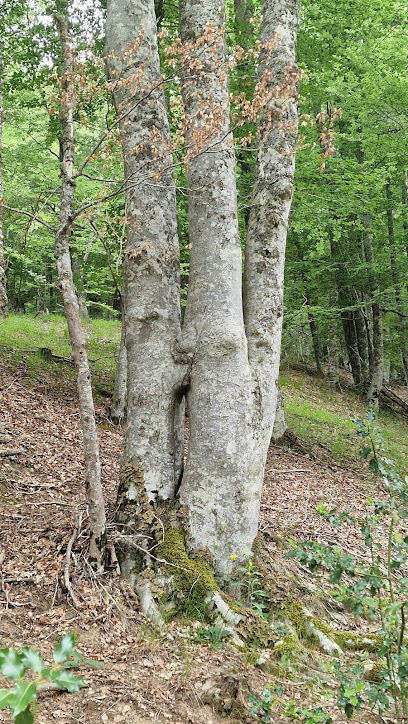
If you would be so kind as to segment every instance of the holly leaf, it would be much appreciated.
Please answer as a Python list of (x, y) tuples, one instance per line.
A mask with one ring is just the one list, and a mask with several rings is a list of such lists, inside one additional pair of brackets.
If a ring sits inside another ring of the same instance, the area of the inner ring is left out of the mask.
[(44, 667), (44, 660), (39, 652), (28, 647), (23, 647), (22, 652), (22, 662), (27, 668), (31, 668), (33, 671), (38, 672), (42, 671)]
[(21, 678), (25, 672), (27, 667), (22, 660), (22, 655), (12, 649), (2, 649), (0, 652), (0, 672), (7, 678), (17, 680)]
[(12, 695), (12, 691), (10, 690), (0, 690), (0, 710), (3, 709), (7, 706), (9, 706)]
[(75, 651), (75, 635), (72, 633), (63, 636), (63, 637), (57, 645), (53, 652), (53, 658), (56, 663), (61, 663), (65, 661), (73, 655)]
[(34, 682), (22, 681), (13, 689), (10, 705), (14, 719), (19, 714), (25, 711), (29, 707), (30, 703), (36, 699), (37, 686)]
[(59, 671), (53, 671), (50, 676), (50, 680), (56, 684), (60, 687), (65, 689), (71, 692), (76, 692), (80, 689), (86, 685), (84, 680), (77, 677), (71, 672), (67, 670), (61, 670)]
[(14, 724), (33, 724), (34, 722), (34, 716), (30, 709), (28, 708), (22, 712), (15, 717), (14, 720)]

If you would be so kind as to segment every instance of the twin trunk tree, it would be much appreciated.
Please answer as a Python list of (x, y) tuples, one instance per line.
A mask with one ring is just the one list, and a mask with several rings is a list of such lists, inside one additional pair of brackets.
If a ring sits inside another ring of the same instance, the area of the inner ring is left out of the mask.
[[(264, 0), (260, 37), (259, 78), (256, 93), (262, 94), (255, 181), (246, 242), (244, 282), (238, 222), (234, 143), (231, 126), (223, 8), (217, 0), (180, 0), (180, 82), (183, 107), (189, 213), (190, 273), (188, 297), (183, 325), (180, 316), (179, 252), (171, 138), (157, 43), (154, 0), (108, 0), (106, 38), (109, 75), (120, 125), (126, 184), (127, 247), (124, 269), (124, 312), (128, 375), (128, 402), (123, 473), (119, 490), (117, 519), (123, 534), (117, 545), (122, 572), (136, 586), (142, 569), (156, 566), (151, 533), (164, 508), (180, 511), (170, 522), (183, 529), (188, 553), (205, 551), (219, 577), (227, 578), (233, 566), (252, 547), (257, 531), (265, 461), (275, 416), (283, 307), (283, 272), (288, 216), (292, 197), (297, 120), (297, 69), (295, 63), (297, 0)], [(189, 438), (187, 459), (184, 466), (185, 401), (189, 412)]]

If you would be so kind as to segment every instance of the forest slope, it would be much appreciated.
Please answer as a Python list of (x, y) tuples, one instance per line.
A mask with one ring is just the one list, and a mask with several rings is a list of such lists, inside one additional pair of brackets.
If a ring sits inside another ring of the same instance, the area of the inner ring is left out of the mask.
[[(57, 721), (96, 724), (100, 722), (195, 722), (199, 724), (260, 721), (249, 713), (248, 691), (259, 696), (266, 685), (280, 685), (283, 690), (272, 721), (288, 721), (278, 716), (290, 699), (302, 705), (320, 703), (320, 674), (311, 672), (312, 660), (318, 668), (330, 659), (319, 651), (311, 652), (306, 674), (290, 656), (284, 659), (271, 648), (239, 651), (228, 645), (213, 650), (201, 633), (201, 643), (193, 640), (201, 624), (190, 610), (190, 617), (170, 622), (162, 632), (142, 621), (136, 596), (112, 571), (101, 580), (95, 580), (84, 557), (87, 535), (82, 466), (81, 437), (74, 379), (68, 361), (57, 357), (68, 357), (61, 320), (14, 318), (2, 324), (2, 352), (0, 432), (0, 560), (1, 564), (0, 619), (0, 646), (38, 648), (49, 661), (54, 642), (66, 631), (76, 630), (79, 650), (102, 663), (102, 669), (83, 672), (89, 687), (76, 694), (47, 693), (40, 699), (39, 724)], [(290, 445), (270, 446), (261, 515), (260, 565), (265, 576), (274, 579), (273, 604), (278, 612), (294, 597), (324, 613), (328, 608), (340, 629), (371, 630), (366, 622), (358, 625), (326, 595), (324, 578), (312, 576), (295, 562), (284, 560), (287, 538), (339, 544), (344, 551), (362, 555), (361, 544), (356, 529), (348, 526), (336, 531), (316, 513), (316, 505), (325, 503), (351, 512), (358, 520), (365, 516), (365, 498), (383, 495), (376, 481), (356, 455), (359, 447), (350, 418), (365, 416), (365, 406), (352, 392), (333, 389), (325, 379), (286, 369), (281, 380), (288, 420), (292, 433)], [(108, 398), (97, 393), (97, 415), (101, 444), (102, 478), (108, 502), (108, 517), (113, 519), (121, 446), (121, 430), (107, 421)], [(90, 354), (96, 369), (96, 389), (106, 395), (112, 382), (112, 358), (118, 343), (118, 327), (113, 323), (99, 322), (88, 327)], [(407, 467), (407, 422), (389, 414), (381, 412), (378, 422), (399, 465)], [(67, 544), (82, 512), (82, 522), (69, 565), (70, 582), (81, 607), (74, 609), (64, 582)], [(49, 348), (54, 357), (40, 353), (33, 352), (38, 348)], [(6, 710), (0, 712), (0, 721), (9, 721)]]

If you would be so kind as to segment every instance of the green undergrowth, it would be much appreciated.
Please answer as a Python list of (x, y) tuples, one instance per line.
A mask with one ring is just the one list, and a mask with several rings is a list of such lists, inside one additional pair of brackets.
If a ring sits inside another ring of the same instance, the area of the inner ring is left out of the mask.
[[(1, 341), (0, 352), (3, 362), (3, 368), (13, 371), (23, 367), (33, 381), (42, 381), (45, 377), (51, 382), (55, 381), (60, 384), (62, 375), (67, 379), (75, 380), (75, 371), (72, 364), (57, 357), (69, 359), (71, 354), (67, 325), (64, 317), (53, 315), (37, 315), (11, 314), (8, 318), (0, 321), (0, 337)], [(113, 320), (92, 319), (83, 323), (95, 391), (102, 393), (112, 391), (117, 356), (120, 339), (120, 322)]]
[[(367, 411), (367, 405), (361, 397), (349, 390), (338, 391), (328, 380), (289, 369), (279, 376), (283, 396), (287, 424), (292, 431), (320, 454), (324, 455), (325, 450), (331, 453), (335, 461), (345, 467), (364, 469), (364, 464), (358, 461), (359, 442), (355, 434), (352, 419), (357, 418), (364, 418)], [(376, 424), (385, 441), (390, 455), (398, 467), (408, 469), (407, 420), (390, 412), (380, 411), (376, 419)], [(323, 446), (321, 454), (318, 450), (319, 443)]]

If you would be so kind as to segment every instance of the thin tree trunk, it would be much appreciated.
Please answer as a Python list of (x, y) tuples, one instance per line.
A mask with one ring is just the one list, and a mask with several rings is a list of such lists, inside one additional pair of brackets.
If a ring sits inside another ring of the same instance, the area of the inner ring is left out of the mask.
[(125, 340), (125, 334), (126, 328), (124, 316), (124, 312), (122, 310), (122, 325), (120, 345), (116, 369), (114, 389), (110, 409), (109, 416), (114, 422), (119, 423), (123, 420), (126, 415), (127, 395), (127, 356)]
[[(329, 379), (333, 384), (338, 385), (339, 383), (339, 351), (338, 328), (337, 319), (331, 319), (328, 325), (328, 341), (327, 345), (328, 355), (328, 375)], [(335, 300), (332, 296), (332, 302)], [(336, 301), (337, 299), (337, 293), (336, 295)]]
[(405, 242), (406, 253), (408, 258), (408, 175), (406, 170), (404, 170), (402, 186), (402, 209), (403, 227)]
[(74, 282), (77, 293), (78, 303), (80, 316), (81, 320), (87, 320), (89, 317), (89, 315), (86, 303), (86, 294), (83, 281), (81, 265), (80, 259), (76, 253), (73, 253), (71, 259), (72, 257), (72, 269)]
[(400, 346), (401, 361), (406, 383), (408, 387), (408, 344), (406, 319), (403, 315), (404, 310), (403, 308), (401, 288), (398, 271), (397, 257), (394, 230), (391, 201), (391, 191), (390, 182), (388, 181), (385, 186), (387, 201), (387, 223), (390, 251), (391, 273), (394, 288), (394, 292), (398, 319), (399, 342)]
[(8, 301), (6, 287), (6, 276), (4, 256), (4, 238), (3, 215), (3, 198), (2, 175), (3, 166), (2, 163), (2, 136), (4, 119), (2, 90), (3, 80), (3, 45), (0, 37), (0, 318), (4, 318), (8, 316)]
[[(307, 311), (309, 326), (314, 354), (317, 370), (321, 374), (323, 374), (322, 352), (319, 334), (315, 319), (313, 314), (310, 309), (310, 305), (309, 296), (306, 290), (305, 293), (305, 304), (307, 307)], [(304, 274), (302, 274), (302, 278), (304, 279)]]
[[(368, 388), (370, 376), (369, 363), (369, 358), (367, 332), (362, 308), (360, 307), (353, 311), (354, 324), (355, 328), (357, 345), (360, 362), (362, 379), (361, 382), (362, 389), (366, 392)], [(356, 289), (354, 293), (357, 302), (361, 303), (361, 296)]]
[(372, 343), (373, 349), (370, 382), (367, 394), (367, 398), (376, 411), (378, 408), (380, 391), (383, 383), (384, 359), (382, 317), (380, 305), (376, 294), (378, 291), (378, 281), (374, 266), (374, 255), (371, 230), (371, 216), (366, 213), (363, 217), (364, 233), (363, 238), (365, 258), (368, 265), (370, 294), (372, 302)]
[(101, 483), (99, 447), (92, 392), (90, 371), (87, 356), (84, 336), (80, 319), (78, 302), (73, 281), (69, 244), (72, 233), (72, 222), (75, 187), (75, 180), (73, 174), (74, 152), (74, 139), (73, 116), (75, 94), (74, 87), (74, 65), (72, 47), (66, 16), (55, 16), (59, 31), (63, 62), (63, 75), (61, 80), (62, 96), (60, 108), (60, 119), (62, 134), (62, 153), (61, 175), (62, 181), (61, 204), (58, 229), (55, 241), (55, 252), (59, 282), (74, 360), (77, 371), (77, 382), (81, 423), (83, 434), (85, 466), (85, 484), (89, 514), (90, 537), (89, 562), (99, 573), (104, 570), (106, 535), (106, 525), (104, 501)]
[(288, 428), (286, 421), (283, 400), (282, 394), (280, 388), (278, 387), (276, 410), (274, 423), (272, 435), (272, 442), (276, 443), (284, 437), (285, 433)]

